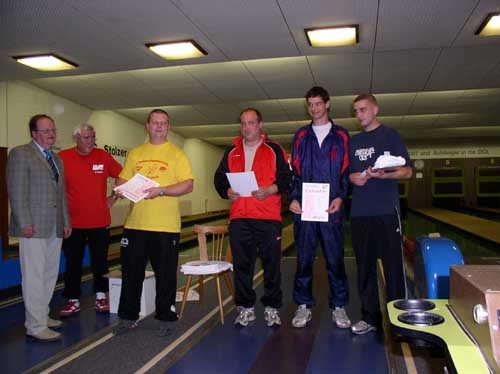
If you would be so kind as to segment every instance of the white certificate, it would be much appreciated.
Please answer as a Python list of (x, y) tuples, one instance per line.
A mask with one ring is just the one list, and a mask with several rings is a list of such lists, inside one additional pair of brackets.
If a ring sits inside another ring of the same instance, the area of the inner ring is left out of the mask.
[(114, 188), (114, 190), (121, 193), (125, 197), (135, 203), (136, 203), (143, 199), (147, 194), (144, 190), (154, 187), (158, 187), (160, 183), (138, 173), (125, 183), (121, 185)]
[(307, 221), (328, 222), (328, 214), (327, 210), (330, 204), (329, 197), (329, 184), (319, 183), (303, 183), (302, 188), (302, 207), (301, 221)]
[(233, 191), (239, 193), (243, 197), (247, 197), (251, 196), (251, 192), (255, 191), (259, 189), (254, 172), (250, 171), (251, 172), (226, 173), (228, 180)]

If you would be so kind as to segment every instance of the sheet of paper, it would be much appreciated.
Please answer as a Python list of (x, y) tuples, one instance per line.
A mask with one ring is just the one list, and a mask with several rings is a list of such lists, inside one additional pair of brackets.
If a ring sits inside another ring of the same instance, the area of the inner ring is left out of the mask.
[(251, 196), (251, 192), (259, 189), (254, 172), (250, 171), (251, 172), (225, 173), (228, 179), (232, 190), (239, 193), (243, 197), (247, 197)]
[(159, 183), (147, 177), (137, 173), (129, 180), (125, 183), (121, 185), (114, 188), (114, 190), (121, 193), (128, 199), (135, 203), (136, 203), (143, 199), (147, 194), (145, 190), (152, 187), (158, 187)]
[(327, 210), (330, 204), (329, 197), (329, 184), (317, 183), (303, 183), (302, 188), (302, 207), (301, 221), (307, 221), (328, 222), (328, 214)]

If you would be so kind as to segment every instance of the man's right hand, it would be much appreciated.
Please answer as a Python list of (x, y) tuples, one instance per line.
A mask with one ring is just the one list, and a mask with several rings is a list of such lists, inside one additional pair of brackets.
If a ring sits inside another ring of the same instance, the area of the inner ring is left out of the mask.
[(300, 202), (297, 200), (292, 200), (289, 206), (289, 210), (294, 213), (296, 214), (300, 214), (303, 212), (301, 208)]
[(30, 226), (23, 227), (21, 231), (24, 238), (32, 238), (35, 233), (34, 225), (28, 225)]
[(232, 202), (240, 197), (240, 194), (234, 191), (230, 188), (228, 188), (227, 192), (228, 200), (229, 198)]

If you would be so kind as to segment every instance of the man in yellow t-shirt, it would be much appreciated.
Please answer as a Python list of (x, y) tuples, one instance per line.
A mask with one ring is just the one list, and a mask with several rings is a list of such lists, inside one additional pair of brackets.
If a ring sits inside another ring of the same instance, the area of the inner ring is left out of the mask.
[(168, 113), (160, 109), (154, 109), (148, 116), (146, 127), (150, 141), (131, 150), (117, 182), (118, 186), (124, 183), (138, 173), (158, 182), (161, 186), (149, 188), (145, 199), (133, 204), (125, 223), (121, 245), (122, 285), (118, 313), (119, 321), (113, 330), (115, 336), (124, 333), (137, 326), (137, 321), (140, 309), (140, 301), (147, 260), (149, 259), (154, 270), (156, 282), (156, 309), (155, 318), (160, 320), (159, 336), (167, 335), (169, 322), (179, 319), (175, 310), (176, 279), (178, 260), (178, 250), (181, 226), (178, 197), (193, 191), (193, 178), (189, 160), (182, 150), (167, 140), (168, 131), (170, 127)]

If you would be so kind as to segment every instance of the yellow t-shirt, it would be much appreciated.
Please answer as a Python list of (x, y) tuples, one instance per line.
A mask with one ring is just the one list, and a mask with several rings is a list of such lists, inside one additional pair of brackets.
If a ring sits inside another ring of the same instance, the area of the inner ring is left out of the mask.
[[(119, 177), (128, 180), (138, 173), (156, 181), (162, 186), (172, 185), (193, 178), (190, 163), (184, 151), (169, 142), (158, 145), (146, 143), (131, 150), (126, 160), (124, 167)], [(125, 222), (125, 228), (150, 231), (165, 232), (180, 232), (181, 227), (178, 197), (164, 196), (152, 199), (144, 200), (131, 205), (131, 210)]]

